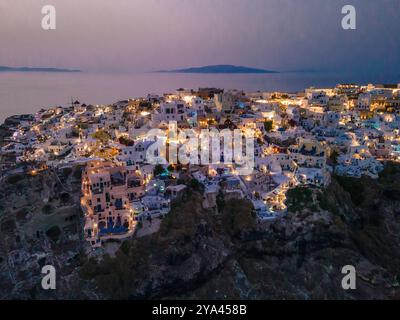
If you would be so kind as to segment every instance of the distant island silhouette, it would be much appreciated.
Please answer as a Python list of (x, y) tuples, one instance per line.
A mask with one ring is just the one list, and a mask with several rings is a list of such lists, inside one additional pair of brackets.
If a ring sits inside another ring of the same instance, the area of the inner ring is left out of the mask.
[(181, 69), (171, 70), (162, 70), (156, 72), (167, 73), (199, 73), (210, 74), (214, 73), (227, 74), (248, 74), (252, 73), (256, 74), (277, 73), (280, 72), (275, 71), (256, 68), (252, 68), (243, 66), (227, 65), (208, 65), (210, 66), (197, 67), (193, 67)]
[(0, 72), (55, 72), (53, 73), (60, 72), (82, 72), (79, 70), (71, 69), (57, 68), (37, 67), (16, 67), (0, 66)]

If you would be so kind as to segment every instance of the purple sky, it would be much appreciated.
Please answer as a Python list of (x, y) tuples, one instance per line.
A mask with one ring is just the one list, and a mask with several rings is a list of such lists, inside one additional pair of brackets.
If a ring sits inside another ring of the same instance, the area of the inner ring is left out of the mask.
[[(337, 0), (333, 1), (321, 0), (114, 0), (0, 0), (0, 65), (19, 66), (38, 66), (78, 68), (90, 71), (146, 71), (213, 64), (234, 64), (278, 70), (311, 69), (348, 70), (362, 70), (392, 72), (400, 70), (400, 0)], [(352, 3), (357, 9), (357, 31), (344, 31), (341, 27), (341, 6)], [(57, 31), (45, 31), (41, 29), (41, 7), (47, 4), (53, 4), (57, 10)]]

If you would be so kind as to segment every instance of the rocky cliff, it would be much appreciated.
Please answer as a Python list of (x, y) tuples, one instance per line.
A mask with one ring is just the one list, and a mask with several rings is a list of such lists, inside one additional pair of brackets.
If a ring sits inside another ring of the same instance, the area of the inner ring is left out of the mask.
[[(333, 177), (331, 185), (324, 190), (313, 188), (297, 188), (290, 191), (288, 197), (289, 212), (282, 218), (267, 225), (258, 225), (248, 202), (241, 200), (231, 200), (220, 203), (220, 213), (202, 208), (202, 194), (195, 190), (163, 220), (159, 232), (142, 238), (125, 241), (113, 256), (101, 253), (85, 254), (86, 247), (81, 238), (81, 214), (79, 210), (79, 171), (59, 173), (60, 181), (49, 171), (34, 177), (21, 177), (8, 180), (1, 186), (0, 211), (1, 240), (0, 265), (0, 298), (26, 298), (47, 299), (84, 298), (88, 299), (115, 298), (131, 299), (138, 298), (251, 299), (354, 299), (399, 298), (400, 242), (400, 166), (388, 164), (378, 180)], [(40, 265), (54, 262), (59, 269), (59, 286), (55, 292), (44, 292), (40, 287)], [(357, 290), (344, 291), (341, 286), (343, 265), (353, 265), (357, 272)]]

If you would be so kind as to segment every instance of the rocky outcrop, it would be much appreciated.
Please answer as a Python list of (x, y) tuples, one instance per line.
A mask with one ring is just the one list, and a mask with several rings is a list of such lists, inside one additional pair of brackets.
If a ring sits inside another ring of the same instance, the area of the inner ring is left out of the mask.
[[(84, 292), (90, 286), (81, 281), (77, 274), (84, 251), (84, 244), (81, 238), (81, 214), (79, 206), (80, 180), (71, 173), (66, 174), (58, 173), (61, 177), (71, 188), (72, 193), (68, 195), (53, 171), (44, 171), (35, 176), (22, 175), (11, 176), (1, 184), (0, 191), (0, 299), (61, 299), (84, 298), (97, 298)], [(55, 266), (57, 271), (57, 291), (46, 291), (41, 288), (42, 273), (41, 268), (48, 264)]]

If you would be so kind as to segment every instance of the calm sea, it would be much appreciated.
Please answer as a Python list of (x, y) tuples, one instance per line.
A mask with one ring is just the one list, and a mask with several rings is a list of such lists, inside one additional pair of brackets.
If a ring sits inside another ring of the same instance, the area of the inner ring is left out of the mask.
[(300, 91), (309, 86), (321, 87), (334, 86), (339, 83), (352, 82), (361, 84), (376, 83), (400, 83), (400, 73), (391, 75), (377, 74), (369, 75), (361, 73), (291, 73), (269, 74), (185, 74), (151, 73), (123, 74), (75, 73), (36, 73), (0, 72), (0, 124), (7, 117), (11, 115), (36, 112), (42, 107), (46, 108), (51, 106), (60, 105), (64, 106), (69, 105), (71, 98), (76, 99), (87, 104), (106, 104), (129, 98), (144, 96), (148, 93), (155, 93), (160, 94), (173, 91), (178, 88), (218, 87), (228, 89), (243, 89), (249, 91), (263, 90), (268, 91), (282, 91), (293, 92)]

